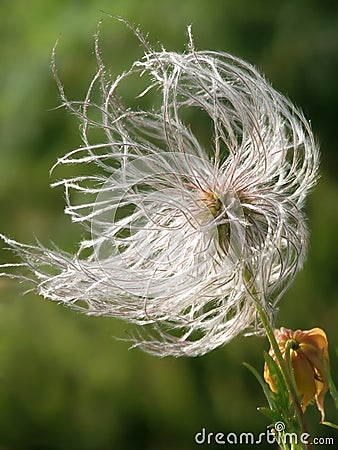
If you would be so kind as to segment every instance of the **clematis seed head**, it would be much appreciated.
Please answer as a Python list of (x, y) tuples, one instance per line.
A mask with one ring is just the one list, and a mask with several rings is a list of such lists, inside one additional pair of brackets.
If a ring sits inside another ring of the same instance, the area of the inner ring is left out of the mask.
[[(87, 233), (75, 255), (40, 245), (25, 245), (3, 236), (7, 244), (19, 254), (40, 295), (92, 315), (116, 317), (135, 324), (137, 331), (132, 340), (134, 345), (159, 356), (201, 355), (225, 344), (238, 335), (263, 332), (254, 303), (259, 301), (270, 321), (274, 322), (278, 303), (305, 259), (308, 233), (303, 207), (307, 194), (316, 182), (318, 169), (318, 149), (309, 124), (300, 111), (285, 97), (276, 91), (252, 65), (227, 53), (195, 50), (190, 27), (187, 52), (181, 53), (153, 49), (138, 30), (134, 30), (144, 47), (144, 56), (114, 80), (109, 77), (100, 53), (98, 35), (94, 41), (98, 68), (83, 102), (68, 100), (57, 72), (54, 53), (52, 67), (64, 106), (80, 119), (83, 145), (61, 157), (53, 169), (60, 165), (86, 166), (85, 173), (53, 183), (65, 187), (66, 212), (74, 222), (82, 224)], [(123, 104), (119, 94), (120, 87), (130, 78), (143, 79), (148, 75), (150, 82), (140, 96), (149, 98), (152, 108), (134, 110)], [(212, 135), (207, 143), (200, 142), (188, 117), (194, 117), (195, 111), (202, 112), (211, 125)], [(92, 140), (92, 128), (102, 131), (93, 137), (106, 136), (101, 140)], [(101, 97), (99, 101), (92, 101), (97, 86)]]

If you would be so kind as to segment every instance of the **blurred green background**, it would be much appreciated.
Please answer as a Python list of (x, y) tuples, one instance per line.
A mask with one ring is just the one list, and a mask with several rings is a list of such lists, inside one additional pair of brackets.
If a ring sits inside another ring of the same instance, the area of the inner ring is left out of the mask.
[[(50, 189), (49, 170), (58, 157), (80, 144), (77, 120), (62, 110), (53, 110), (59, 103), (58, 93), (49, 67), (52, 47), (61, 33), (57, 56), (60, 75), (70, 98), (82, 100), (95, 69), (93, 38), (99, 19), (104, 19), (101, 33), (106, 62), (114, 76), (126, 68), (143, 53), (136, 39), (124, 25), (106, 16), (102, 11), (122, 16), (139, 25), (153, 43), (162, 42), (168, 50), (184, 50), (187, 41), (186, 26), (192, 23), (197, 48), (226, 51), (248, 60), (259, 67), (276, 88), (291, 98), (311, 120), (313, 128), (322, 150), (321, 179), (308, 201), (309, 225), (311, 236), (308, 261), (281, 303), (277, 325), (305, 329), (321, 326), (329, 336), (333, 375), (338, 382), (338, 367), (335, 349), (338, 345), (338, 289), (337, 284), (338, 230), (337, 124), (338, 114), (338, 2), (334, 0), (222, 0), (77, 0), (2, 0), (0, 4), (0, 232), (22, 241), (32, 243), (36, 235), (46, 244), (50, 239), (71, 252), (84, 232), (63, 215), (64, 200), (61, 188)], [(264, 432), (269, 422), (255, 409), (266, 401), (255, 379), (241, 363), (247, 361), (262, 371), (262, 351), (268, 347), (262, 338), (240, 338), (204, 357), (192, 359), (155, 358), (136, 350), (128, 351), (128, 343), (114, 340), (114, 336), (124, 336), (128, 326), (116, 320), (104, 318), (89, 318), (42, 299), (32, 293), (22, 296), (25, 286), (0, 278), (0, 450), (28, 449), (61, 450), (190, 450), (198, 447), (193, 436), (204, 427), (210, 432)], [(337, 446), (338, 438), (334, 431), (318, 424), (320, 417), (315, 408), (309, 408), (306, 415), (312, 436), (335, 436)], [(326, 398), (327, 419), (338, 422), (331, 398)], [(0, 249), (0, 263), (13, 258), (7, 251)], [(63, 172), (59, 169), (56, 176), (61, 179)], [(220, 448), (214, 444), (206, 448)]]

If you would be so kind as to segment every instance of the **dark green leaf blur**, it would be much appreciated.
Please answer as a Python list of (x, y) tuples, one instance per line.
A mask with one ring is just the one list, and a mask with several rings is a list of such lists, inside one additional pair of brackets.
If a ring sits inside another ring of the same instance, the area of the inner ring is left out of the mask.
[[(104, 13), (119, 15), (140, 26), (155, 46), (159, 41), (169, 50), (183, 51), (187, 42), (186, 26), (192, 24), (197, 48), (230, 52), (258, 66), (276, 88), (291, 98), (310, 120), (321, 149), (321, 177), (307, 204), (311, 236), (307, 262), (281, 304), (276, 325), (303, 329), (319, 326), (325, 330), (329, 339), (333, 379), (338, 380), (338, 274), (338, 1), (332, 0), (98, 0), (1, 0), (0, 5), (0, 232), (20, 241), (33, 243), (36, 236), (46, 245), (52, 241), (65, 250), (74, 251), (84, 231), (63, 214), (64, 198), (61, 188), (50, 189), (49, 183), (80, 169), (63, 167), (50, 177), (49, 170), (57, 158), (81, 144), (78, 121), (62, 109), (55, 109), (61, 103), (50, 69), (51, 50), (56, 40), (60, 37), (57, 55), (59, 74), (70, 99), (83, 99), (96, 67), (93, 51), (93, 39), (99, 20), (103, 19), (101, 36), (104, 59), (114, 77), (143, 54), (139, 43), (127, 27)], [(192, 359), (156, 358), (128, 348), (128, 343), (114, 339), (128, 337), (129, 326), (114, 319), (86, 317), (30, 293), (22, 295), (27, 286), (0, 277), (0, 450), (188, 450), (198, 448), (249, 448), (244, 445), (217, 445), (212, 437), (210, 444), (198, 445), (193, 437), (204, 428), (209, 432), (232, 433), (251, 432), (258, 436), (270, 423), (256, 408), (267, 404), (258, 382), (241, 362), (246, 361), (261, 372), (264, 364), (263, 351), (269, 347), (265, 339), (254, 337), (240, 338), (204, 357)], [(309, 407), (305, 414), (312, 437), (334, 436), (338, 445), (337, 431), (318, 424), (320, 418), (317, 409)], [(337, 423), (337, 415), (332, 399), (326, 397), (327, 420)], [(15, 261), (14, 256), (0, 247), (0, 262)], [(134, 98), (126, 92), (124, 101), (132, 106)], [(275, 448), (264, 442), (259, 448)]]

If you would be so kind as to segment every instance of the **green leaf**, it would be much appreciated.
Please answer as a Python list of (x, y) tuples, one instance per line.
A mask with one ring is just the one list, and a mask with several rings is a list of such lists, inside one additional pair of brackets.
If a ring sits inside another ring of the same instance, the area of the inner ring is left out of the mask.
[(262, 377), (254, 367), (249, 364), (245, 362), (241, 363), (252, 372), (251, 373), (256, 377), (256, 378), (260, 384), (266, 397), (269, 404), (270, 408), (273, 408), (273, 402), (271, 398), (271, 393), (272, 393), (266, 382), (264, 381)]
[(338, 408), (338, 392), (331, 375), (330, 369), (325, 361), (324, 362), (324, 368), (325, 374), (327, 378), (329, 386), (330, 393), (335, 403), (335, 406), (337, 410)]
[(279, 406), (281, 410), (287, 410), (289, 406), (289, 393), (283, 376), (281, 371), (279, 367), (272, 357), (268, 353), (264, 352), (264, 358), (269, 370), (272, 379), (274, 383), (276, 389), (275, 396), (275, 400)]
[(270, 419), (275, 423), (281, 420), (281, 417), (279, 412), (275, 410), (270, 409), (266, 407), (258, 407), (257, 410)]
[(328, 426), (335, 429), (338, 429), (338, 425), (334, 424), (335, 423), (324, 421), (326, 422), (321, 422), (321, 424)]

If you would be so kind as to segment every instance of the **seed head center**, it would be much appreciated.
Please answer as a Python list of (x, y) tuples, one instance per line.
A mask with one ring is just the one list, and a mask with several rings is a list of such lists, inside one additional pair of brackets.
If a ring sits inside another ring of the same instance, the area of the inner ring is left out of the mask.
[(215, 217), (219, 216), (222, 210), (223, 206), (221, 201), (219, 197), (216, 193), (207, 191), (203, 193), (202, 200), (203, 202), (207, 207), (211, 213), (213, 217)]

